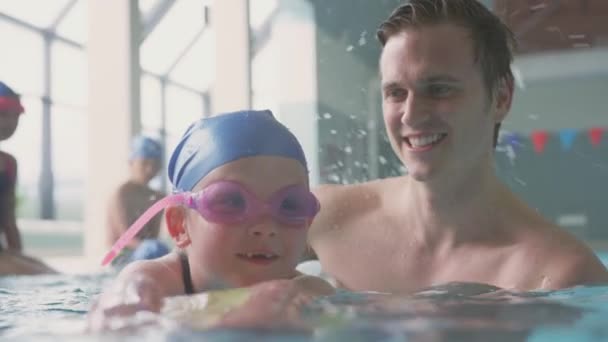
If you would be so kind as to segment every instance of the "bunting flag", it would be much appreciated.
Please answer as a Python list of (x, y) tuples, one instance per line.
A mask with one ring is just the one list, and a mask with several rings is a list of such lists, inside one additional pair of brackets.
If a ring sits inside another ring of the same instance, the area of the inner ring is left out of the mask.
[(573, 129), (564, 129), (559, 132), (559, 136), (562, 147), (565, 150), (570, 150), (572, 147), (574, 143), (575, 139), (577, 135), (577, 131)]
[(535, 152), (539, 153), (543, 152), (545, 147), (548, 140), (549, 135), (547, 131), (542, 130), (540, 131), (536, 131), (532, 132), (531, 136)]
[(595, 147), (599, 145), (601, 142), (604, 129), (600, 127), (596, 127), (588, 130), (588, 135), (590, 143)]

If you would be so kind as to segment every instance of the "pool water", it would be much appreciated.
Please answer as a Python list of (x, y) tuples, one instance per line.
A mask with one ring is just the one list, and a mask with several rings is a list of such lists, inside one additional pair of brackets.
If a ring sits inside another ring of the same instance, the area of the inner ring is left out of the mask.
[(67, 275), (7, 277), (0, 278), (0, 341), (184, 341), (193, 340), (216, 341), (362, 341), (548, 341), (608, 341), (608, 286), (580, 287), (551, 292), (512, 293), (481, 284), (450, 284), (433, 288), (411, 296), (398, 296), (374, 293), (358, 293), (342, 292), (312, 304), (301, 312), (301, 323), (297, 329), (288, 327), (281, 329), (216, 330), (198, 331), (189, 329), (154, 325), (138, 326), (108, 334), (89, 334), (85, 332), (87, 311), (91, 302), (113, 275), (109, 274), (92, 275)]

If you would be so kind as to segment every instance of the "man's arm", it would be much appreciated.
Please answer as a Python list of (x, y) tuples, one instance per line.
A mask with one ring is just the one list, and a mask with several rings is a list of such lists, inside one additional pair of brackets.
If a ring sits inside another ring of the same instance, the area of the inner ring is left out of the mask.
[(310, 260), (318, 260), (316, 248), (320, 240), (324, 239), (326, 237), (326, 233), (332, 229), (335, 225), (334, 219), (335, 221), (334, 215), (340, 208), (337, 207), (338, 198), (341, 186), (335, 185), (320, 185), (312, 190), (320, 203), (321, 209), (313, 221), (309, 229), (307, 241), (308, 243), (303, 261)]

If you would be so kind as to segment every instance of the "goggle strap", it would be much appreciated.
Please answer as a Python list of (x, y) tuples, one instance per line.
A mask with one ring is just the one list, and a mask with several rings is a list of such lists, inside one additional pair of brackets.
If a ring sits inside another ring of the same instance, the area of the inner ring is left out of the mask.
[(168, 206), (184, 204), (186, 196), (183, 192), (178, 194), (170, 195), (156, 202), (141, 215), (121, 236), (115, 243), (104, 257), (102, 261), (102, 266), (105, 266), (113, 261), (113, 260), (120, 252), (137, 234), (152, 217)]

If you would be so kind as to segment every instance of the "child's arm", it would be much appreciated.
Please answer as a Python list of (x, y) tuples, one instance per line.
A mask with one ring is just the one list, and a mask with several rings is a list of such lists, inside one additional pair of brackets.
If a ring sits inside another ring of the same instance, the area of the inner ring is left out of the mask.
[(11, 155), (5, 154), (7, 168), (11, 177), (11, 183), (6, 192), (1, 194), (0, 196), (4, 197), (3, 201), (4, 205), (0, 210), (1, 210), (0, 214), (2, 218), (2, 228), (4, 231), (8, 249), (16, 251), (22, 251), (22, 243), (21, 236), (16, 223), (16, 196), (15, 192), (16, 185), (17, 163), (15, 159)]
[(5, 218), (4, 228), (8, 249), (20, 252), (22, 251), (22, 244), (21, 235), (18, 229), (15, 216), (15, 197), (14, 192), (10, 196), (5, 203), (7, 203), (6, 208), (2, 214)]
[(326, 281), (320, 278), (306, 275), (301, 275), (292, 279), (274, 280), (265, 282), (252, 286), (249, 298), (244, 304), (226, 313), (215, 326), (224, 328), (231, 327), (243, 328), (250, 327), (267, 327), (280, 326), (286, 324), (297, 324), (300, 314), (300, 308), (317, 298), (335, 293), (335, 289)]
[(331, 295), (335, 293), (335, 288), (329, 283), (323, 279), (318, 277), (306, 275), (300, 275), (293, 280), (296, 282), (297, 287), (301, 292), (315, 297), (326, 296)]
[(105, 290), (94, 303), (89, 312), (88, 318), (89, 330), (98, 331), (106, 329), (110, 319), (119, 316), (130, 316), (140, 311), (160, 312), (165, 297), (178, 294), (182, 285), (179, 271), (176, 267), (176, 255), (170, 255), (154, 260), (133, 262), (124, 268), (110, 287)]

